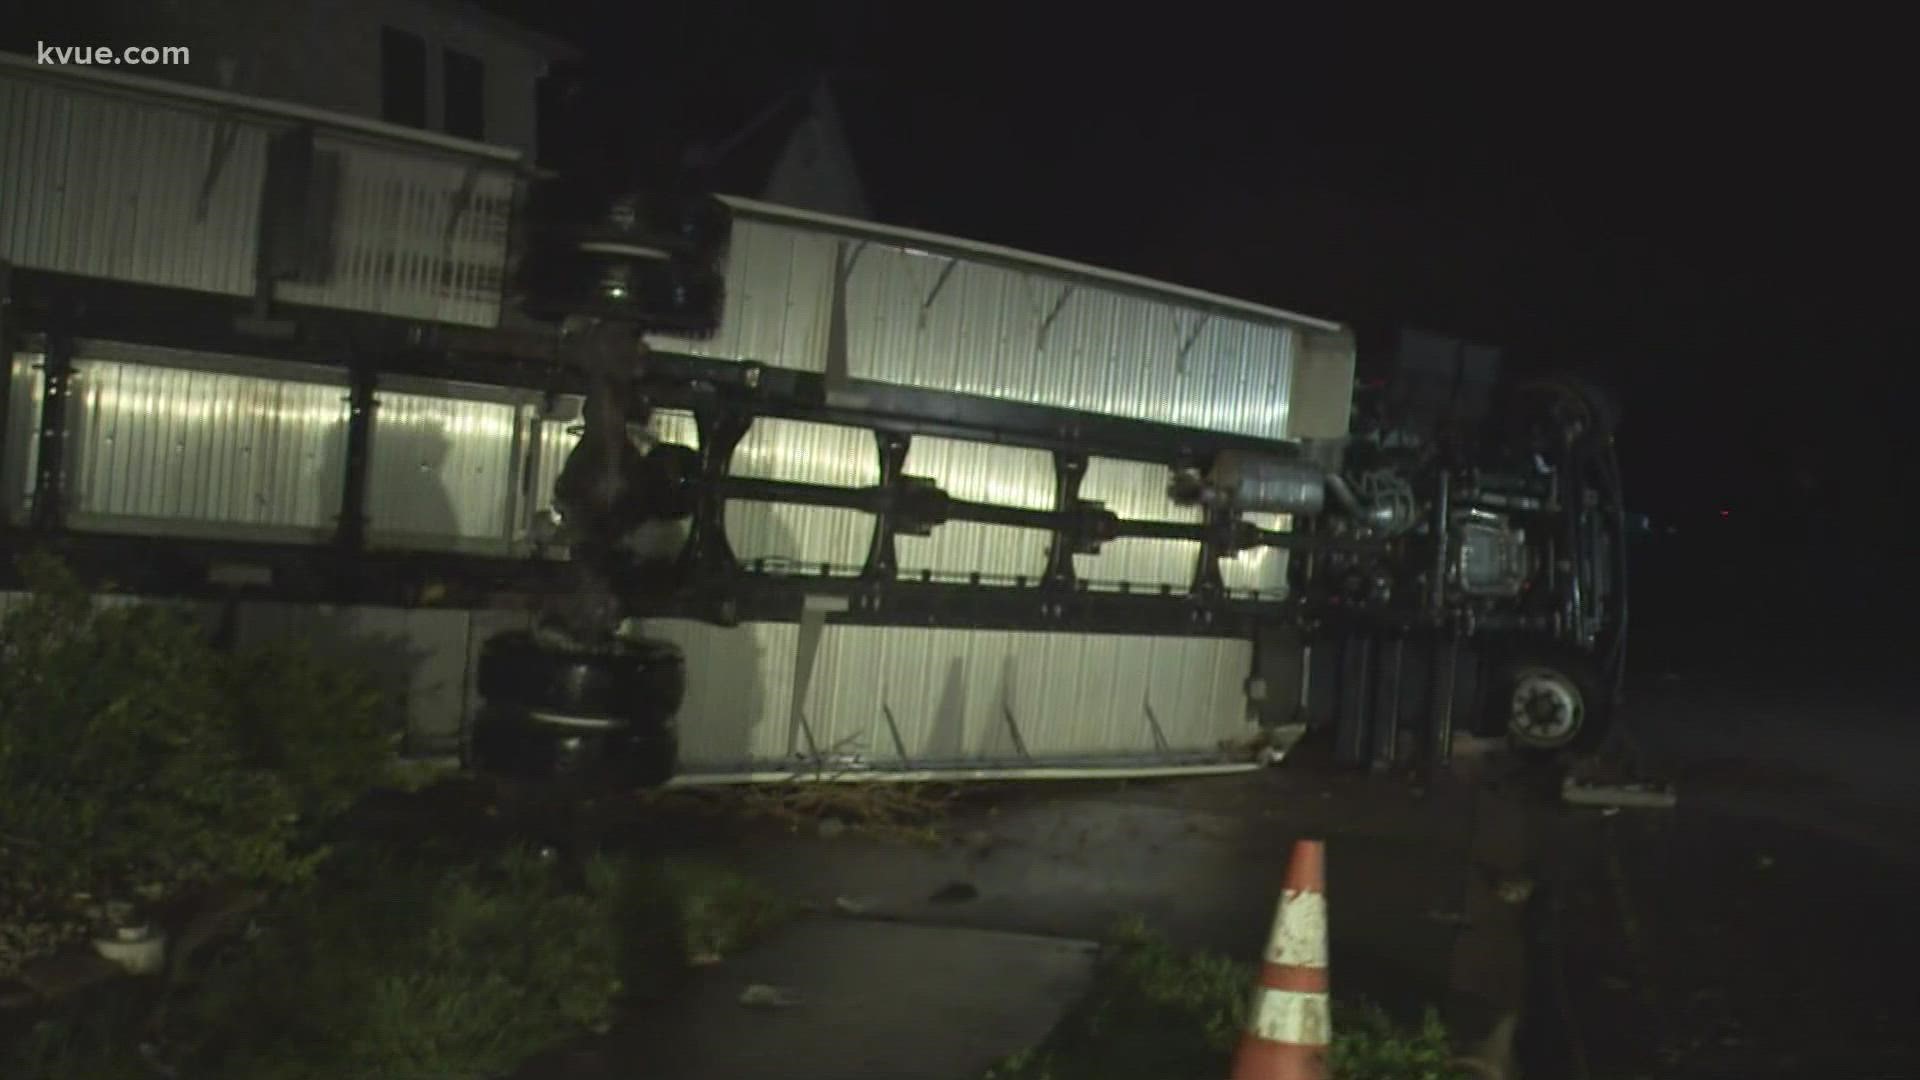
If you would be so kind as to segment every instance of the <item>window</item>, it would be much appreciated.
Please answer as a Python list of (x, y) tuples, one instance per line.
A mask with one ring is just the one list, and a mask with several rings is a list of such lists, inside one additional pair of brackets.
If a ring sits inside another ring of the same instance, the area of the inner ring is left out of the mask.
[(382, 118), (389, 122), (420, 128), (427, 127), (427, 49), (425, 41), (419, 36), (391, 28), (383, 28), (381, 45), (382, 81)]
[(564, 156), (577, 149), (578, 139), (573, 137), (576, 123), (573, 106), (581, 87), (577, 69), (556, 63), (537, 81), (535, 126), (536, 160), (543, 166), (566, 172)]
[(481, 61), (469, 55), (449, 49), (444, 52), (444, 128), (447, 134), (474, 140), (484, 140), (484, 68)]

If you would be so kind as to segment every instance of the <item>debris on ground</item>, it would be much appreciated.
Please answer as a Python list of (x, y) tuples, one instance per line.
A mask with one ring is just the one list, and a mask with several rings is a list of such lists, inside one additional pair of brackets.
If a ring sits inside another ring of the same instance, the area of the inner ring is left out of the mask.
[(847, 836), (933, 846), (948, 841), (947, 828), (960, 806), (963, 791), (954, 785), (873, 783), (797, 782), (791, 784), (698, 788), (667, 788), (639, 794), (642, 806), (658, 812), (703, 818), (778, 825), (793, 833), (808, 832), (829, 840)]
[(1497, 884), (1496, 893), (1502, 902), (1512, 906), (1522, 906), (1528, 903), (1534, 892), (1534, 883), (1530, 878), (1523, 876), (1512, 876), (1503, 879)]
[(741, 1005), (753, 1008), (788, 1008), (796, 1006), (801, 1002), (798, 995), (789, 990), (762, 984), (751, 984), (744, 989), (739, 999)]
[(952, 882), (937, 891), (928, 898), (931, 903), (961, 903), (976, 900), (980, 896), (978, 888), (968, 882)]
[(1677, 794), (1670, 785), (1639, 783), (1606, 785), (1579, 783), (1570, 776), (1562, 786), (1562, 797), (1569, 805), (1595, 807), (1610, 809), (1632, 808), (1637, 809), (1673, 809), (1677, 804)]
[(868, 899), (842, 896), (834, 899), (833, 908), (835, 913), (848, 916), (857, 917), (868, 914), (874, 909), (874, 903)]

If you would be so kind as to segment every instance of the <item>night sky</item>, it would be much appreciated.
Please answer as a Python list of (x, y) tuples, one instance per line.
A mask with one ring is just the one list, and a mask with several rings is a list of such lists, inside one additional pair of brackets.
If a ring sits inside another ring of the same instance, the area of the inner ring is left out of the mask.
[(1627, 469), (1643, 509), (1684, 521), (1738, 507), (1743, 521), (1835, 502), (1856, 513), (1897, 511), (1886, 468), (1912, 460), (1903, 416), (1917, 383), (1911, 370), (1913, 169), (1906, 164), (1911, 88), (1872, 32), (1754, 25), (1703, 27), (1592, 19), (1491, 28), (1385, 19), (1360, 27), (1296, 9), (1263, 19), (1118, 15), (1121, 8), (674, 3), (502, 2), (496, 6), (587, 46), (590, 60), (568, 124), (597, 134), (595, 168), (644, 172), (682, 141), (732, 129), (779, 93), (824, 72), (834, 77), (858, 159), (880, 219), (1081, 259), (1355, 323), (1371, 361), (1400, 325), (1434, 328), (1505, 346), (1516, 361), (1597, 370), (1628, 394)]

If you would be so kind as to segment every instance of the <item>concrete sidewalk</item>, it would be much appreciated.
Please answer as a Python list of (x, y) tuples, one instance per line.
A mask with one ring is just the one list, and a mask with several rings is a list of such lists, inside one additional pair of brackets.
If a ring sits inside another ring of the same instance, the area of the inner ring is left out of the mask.
[(922, 925), (953, 926), (1084, 940), (1102, 940), (1123, 917), (1138, 916), (1177, 946), (1255, 959), (1267, 936), (1292, 842), (1304, 836), (1327, 840), (1333, 967), (1336, 988), (1409, 1012), (1448, 999), (1454, 947), (1463, 921), (1478, 795), (1463, 786), (1420, 792), (1393, 778), (1281, 771), (1114, 788), (1059, 785), (1052, 791), (1028, 792), (953, 829), (960, 843), (930, 850), (842, 837), (776, 836), (755, 840), (723, 856), (802, 904)]
[[(1477, 829), (1490, 820), (1487, 796), (1470, 775), (1423, 789), (1401, 779), (1284, 768), (1237, 776), (1132, 785), (1062, 784), (1024, 787), (952, 824), (953, 844), (927, 849), (842, 836), (753, 833), (722, 846), (702, 842), (694, 854), (749, 873), (797, 903), (841, 918), (812, 918), (760, 949), (701, 973), (697, 989), (666, 1012), (635, 1016), (618, 1032), (522, 1074), (522, 1080), (576, 1080), (644, 1076), (964, 1078), (1039, 1040), (1081, 992), (1093, 957), (1086, 943), (1104, 938), (1122, 917), (1139, 916), (1176, 946), (1256, 959), (1268, 932), (1291, 844), (1303, 836), (1327, 841), (1333, 981), (1339, 997), (1371, 999), (1410, 1018), (1464, 989), (1481, 999), (1524, 984), (1518, 921), (1489, 917), (1484, 871), (1475, 871)], [(741, 989), (754, 981), (793, 989), (804, 1004), (773, 1014), (739, 1005)], [(1484, 1001), (1496, 1013), (1519, 1002)]]
[[(701, 970), (691, 989), (670, 1007), (642, 1016), (621, 1031), (526, 1066), (516, 1080), (706, 1080), (960, 1080), (981, 1074), (997, 1060), (1039, 1042), (1089, 985), (1097, 949), (1092, 943), (977, 930), (913, 926), (852, 919), (810, 918), (743, 957)], [(760, 986), (793, 995), (791, 1005), (760, 1008), (742, 1003), (742, 993)]]

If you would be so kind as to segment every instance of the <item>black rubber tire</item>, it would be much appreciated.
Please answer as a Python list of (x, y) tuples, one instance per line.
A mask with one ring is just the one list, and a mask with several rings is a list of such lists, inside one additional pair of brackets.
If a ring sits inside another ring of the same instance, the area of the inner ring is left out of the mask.
[(628, 192), (615, 194), (569, 179), (536, 183), (530, 194), (527, 219), (538, 223), (533, 233), (539, 245), (569, 247), (581, 242), (607, 242), (655, 248), (682, 262), (710, 263), (721, 257), (730, 242), (733, 215), (724, 203), (707, 195), (687, 195), (664, 192)]
[(483, 649), (478, 676), (479, 691), (488, 702), (577, 716), (614, 718), (637, 729), (670, 722), (683, 703), (686, 689), (685, 658), (679, 648), (665, 641), (646, 640), (612, 654), (550, 649), (537, 642), (531, 633), (516, 632), (495, 636)]
[[(685, 661), (679, 648), (664, 641), (644, 640), (610, 653), (557, 649), (540, 644), (531, 633), (517, 632), (494, 636), (483, 649), (478, 682), (485, 702), (475, 722), (470, 745), (470, 763), (483, 772), (520, 779), (593, 788), (656, 787), (671, 779), (677, 764), (678, 738), (675, 717), (686, 696)], [(588, 722), (592, 726), (558, 723), (540, 718), (544, 712)]]
[(591, 251), (555, 244), (534, 249), (522, 263), (516, 290), (523, 308), (538, 317), (555, 318), (578, 316), (646, 325), (651, 331), (699, 336), (711, 334), (718, 328), (725, 304), (725, 278), (719, 269), (702, 264), (659, 260), (625, 252)]
[[(1567, 650), (1521, 647), (1509, 650), (1492, 661), (1485, 690), (1486, 716), (1484, 731), (1505, 736), (1518, 754), (1529, 758), (1559, 760), (1591, 753), (1605, 742), (1613, 719), (1610, 699), (1593, 658)], [(1549, 673), (1578, 694), (1579, 714), (1572, 735), (1549, 746), (1524, 739), (1513, 728), (1514, 697), (1522, 681), (1535, 673)]]
[(468, 765), (482, 772), (509, 779), (587, 788), (650, 788), (665, 784), (676, 772), (678, 748), (677, 728), (670, 722), (640, 727), (617, 726), (603, 731), (586, 732), (542, 723), (524, 707), (487, 703), (476, 718), (470, 744)]
[(726, 205), (711, 197), (654, 192), (626, 194), (611, 200), (599, 218), (582, 223), (581, 239), (639, 244), (667, 251), (677, 259), (696, 262), (716, 260), (728, 244), (732, 227), (732, 215)]

